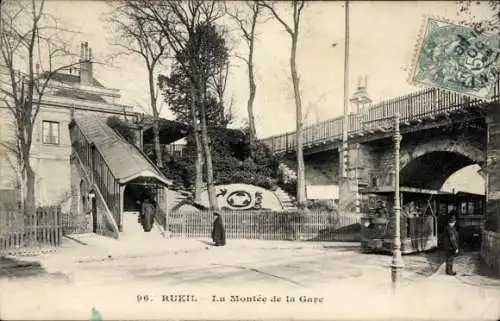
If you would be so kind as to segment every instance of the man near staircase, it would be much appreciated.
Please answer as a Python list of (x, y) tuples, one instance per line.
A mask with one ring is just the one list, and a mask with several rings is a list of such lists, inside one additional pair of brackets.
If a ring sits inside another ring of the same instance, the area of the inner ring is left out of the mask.
[(149, 231), (151, 229), (150, 224), (145, 224), (147, 219), (148, 223), (155, 214), (155, 207), (153, 203), (151, 202), (147, 196), (145, 196), (141, 205), (140, 215), (139, 220), (143, 225), (145, 231)]

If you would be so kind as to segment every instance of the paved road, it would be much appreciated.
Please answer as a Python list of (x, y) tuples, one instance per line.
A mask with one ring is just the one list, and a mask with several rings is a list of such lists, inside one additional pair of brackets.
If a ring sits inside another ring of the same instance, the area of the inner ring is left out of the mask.
[[(206, 247), (202, 250), (191, 252), (179, 252), (137, 257), (117, 257), (83, 260), (79, 262), (77, 269), (68, 273), (76, 279), (84, 280), (89, 283), (105, 285), (120, 280), (168, 284), (173, 286), (192, 285), (208, 286), (213, 285), (236, 286), (248, 286), (252, 284), (264, 284), (268, 286), (279, 286), (314, 289), (328, 281), (350, 281), (370, 277), (375, 273), (389, 276), (391, 256), (387, 255), (367, 254), (360, 254), (355, 243), (330, 248), (320, 247), (288, 248), (224, 248)], [(437, 253), (406, 257), (406, 265), (405, 277), (412, 280), (432, 274), (438, 267), (436, 261)]]
[[(40, 277), (3, 280), (0, 285), (0, 317), (23, 319), (90, 319), (92, 307), (96, 307), (105, 319), (137, 318), (142, 319), (177, 317), (215, 318), (254, 317), (282, 317), (387, 319), (392, 303), (388, 297), (391, 259), (390, 255), (360, 254), (356, 244), (338, 244), (334, 246), (289, 245), (269, 246), (260, 246), (258, 242), (234, 244), (230, 246), (217, 248), (194, 243), (189, 245), (189, 250), (178, 250), (141, 256), (127, 255), (96, 255), (86, 258), (72, 257), (72, 263), (62, 264), (59, 271), (54, 270)], [(405, 286), (422, 283), (434, 273), (441, 263), (438, 253), (405, 256)]]

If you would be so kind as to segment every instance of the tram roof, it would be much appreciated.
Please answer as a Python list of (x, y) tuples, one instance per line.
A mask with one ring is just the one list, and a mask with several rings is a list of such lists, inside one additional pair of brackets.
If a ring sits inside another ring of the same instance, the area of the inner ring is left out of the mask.
[[(411, 193), (421, 194), (444, 195), (453, 195), (455, 194), (449, 192), (443, 191), (426, 189), (411, 187), (403, 187), (403, 186), (399, 188), (400, 192)], [(360, 193), (367, 194), (387, 194), (394, 193), (394, 187), (392, 186), (382, 186), (384, 187), (365, 188), (360, 190)]]
[[(425, 189), (412, 187), (406, 187), (402, 186), (399, 191), (404, 193), (425, 194), (431, 195), (452, 196), (469, 196), (484, 197), (484, 195), (476, 193), (459, 191), (454, 193), (445, 191)], [(365, 194), (389, 194), (394, 193), (394, 186), (382, 186), (384, 187), (365, 188), (360, 190), (360, 193)]]

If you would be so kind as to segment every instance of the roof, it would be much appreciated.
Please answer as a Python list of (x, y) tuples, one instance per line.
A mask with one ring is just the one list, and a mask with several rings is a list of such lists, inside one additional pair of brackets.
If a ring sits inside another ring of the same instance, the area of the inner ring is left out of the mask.
[(168, 181), (152, 162), (135, 146), (127, 142), (106, 124), (106, 118), (91, 115), (91, 116), (76, 117), (69, 126), (77, 125), (88, 140), (92, 144), (96, 147), (101, 154), (113, 175), (123, 185), (139, 178), (153, 178), (166, 185)]
[[(176, 121), (163, 118), (159, 118), (160, 140), (160, 144), (170, 144), (187, 136), (191, 130), (193, 126)], [(220, 133), (224, 133), (230, 141), (239, 141), (245, 138), (245, 134), (240, 130), (221, 127), (212, 127), (207, 130), (214, 132), (214, 136)], [(146, 125), (143, 135), (143, 139), (146, 144), (153, 141), (153, 131), (151, 125), (152, 121), (152, 117), (146, 114), (145, 119)]]
[[(51, 80), (60, 82), (65, 83), (80, 83), (80, 76), (76, 74), (71, 74), (59, 72), (55, 72), (57, 73), (53, 73), (50, 77)], [(91, 84), (92, 86), (104, 88), (104, 86), (97, 80), (93, 77), (91, 79)], [(42, 78), (43, 78), (49, 74), (49, 72), (44, 72), (41, 77)]]
[[(448, 192), (442, 191), (425, 189), (410, 187), (402, 187), (404, 186), (400, 187), (400, 192), (414, 193), (423, 194), (446, 195), (452, 195), (454, 194)], [(381, 186), (383, 187), (368, 188), (362, 189), (361, 188), (360, 193), (366, 193), (381, 194), (394, 193), (394, 187), (392, 186)]]
[(90, 101), (103, 102), (107, 102), (99, 95), (95, 94), (84, 91), (80, 89), (74, 88), (65, 88), (59, 90), (54, 93), (55, 96), (60, 96), (77, 99)]
[[(190, 130), (191, 126), (182, 123), (177, 121), (161, 118), (159, 119), (160, 139), (160, 144), (169, 144), (187, 136), (187, 135)], [(144, 142), (153, 141), (153, 131), (151, 125), (152, 121), (152, 117), (146, 114), (145, 119), (146, 123), (148, 124), (144, 131), (143, 136)]]

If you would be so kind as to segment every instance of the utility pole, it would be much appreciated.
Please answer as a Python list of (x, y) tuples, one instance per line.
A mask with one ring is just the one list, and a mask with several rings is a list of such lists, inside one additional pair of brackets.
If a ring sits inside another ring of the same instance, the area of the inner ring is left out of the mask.
[(400, 146), (402, 138), (400, 131), (400, 115), (396, 112), (394, 122), (394, 134), (393, 138), (395, 151), (394, 156), (395, 167), (394, 184), (394, 221), (393, 248), (393, 253), (391, 268), (391, 275), (393, 290), (395, 292), (401, 277), (401, 272), (404, 267), (404, 263), (402, 257), (401, 249), (400, 226), (400, 214), (401, 209), (400, 198), (400, 174), (399, 176), (400, 168)]
[(349, 120), (348, 116), (349, 110), (349, 101), (348, 97), (349, 93), (348, 87), (349, 89), (349, 1), (347, 0), (345, 3), (345, 36), (344, 59), (344, 92), (343, 96), (344, 102), (343, 126), (342, 147), (342, 167), (341, 178), (345, 181), (348, 177), (347, 173), (348, 155), (348, 124)]

